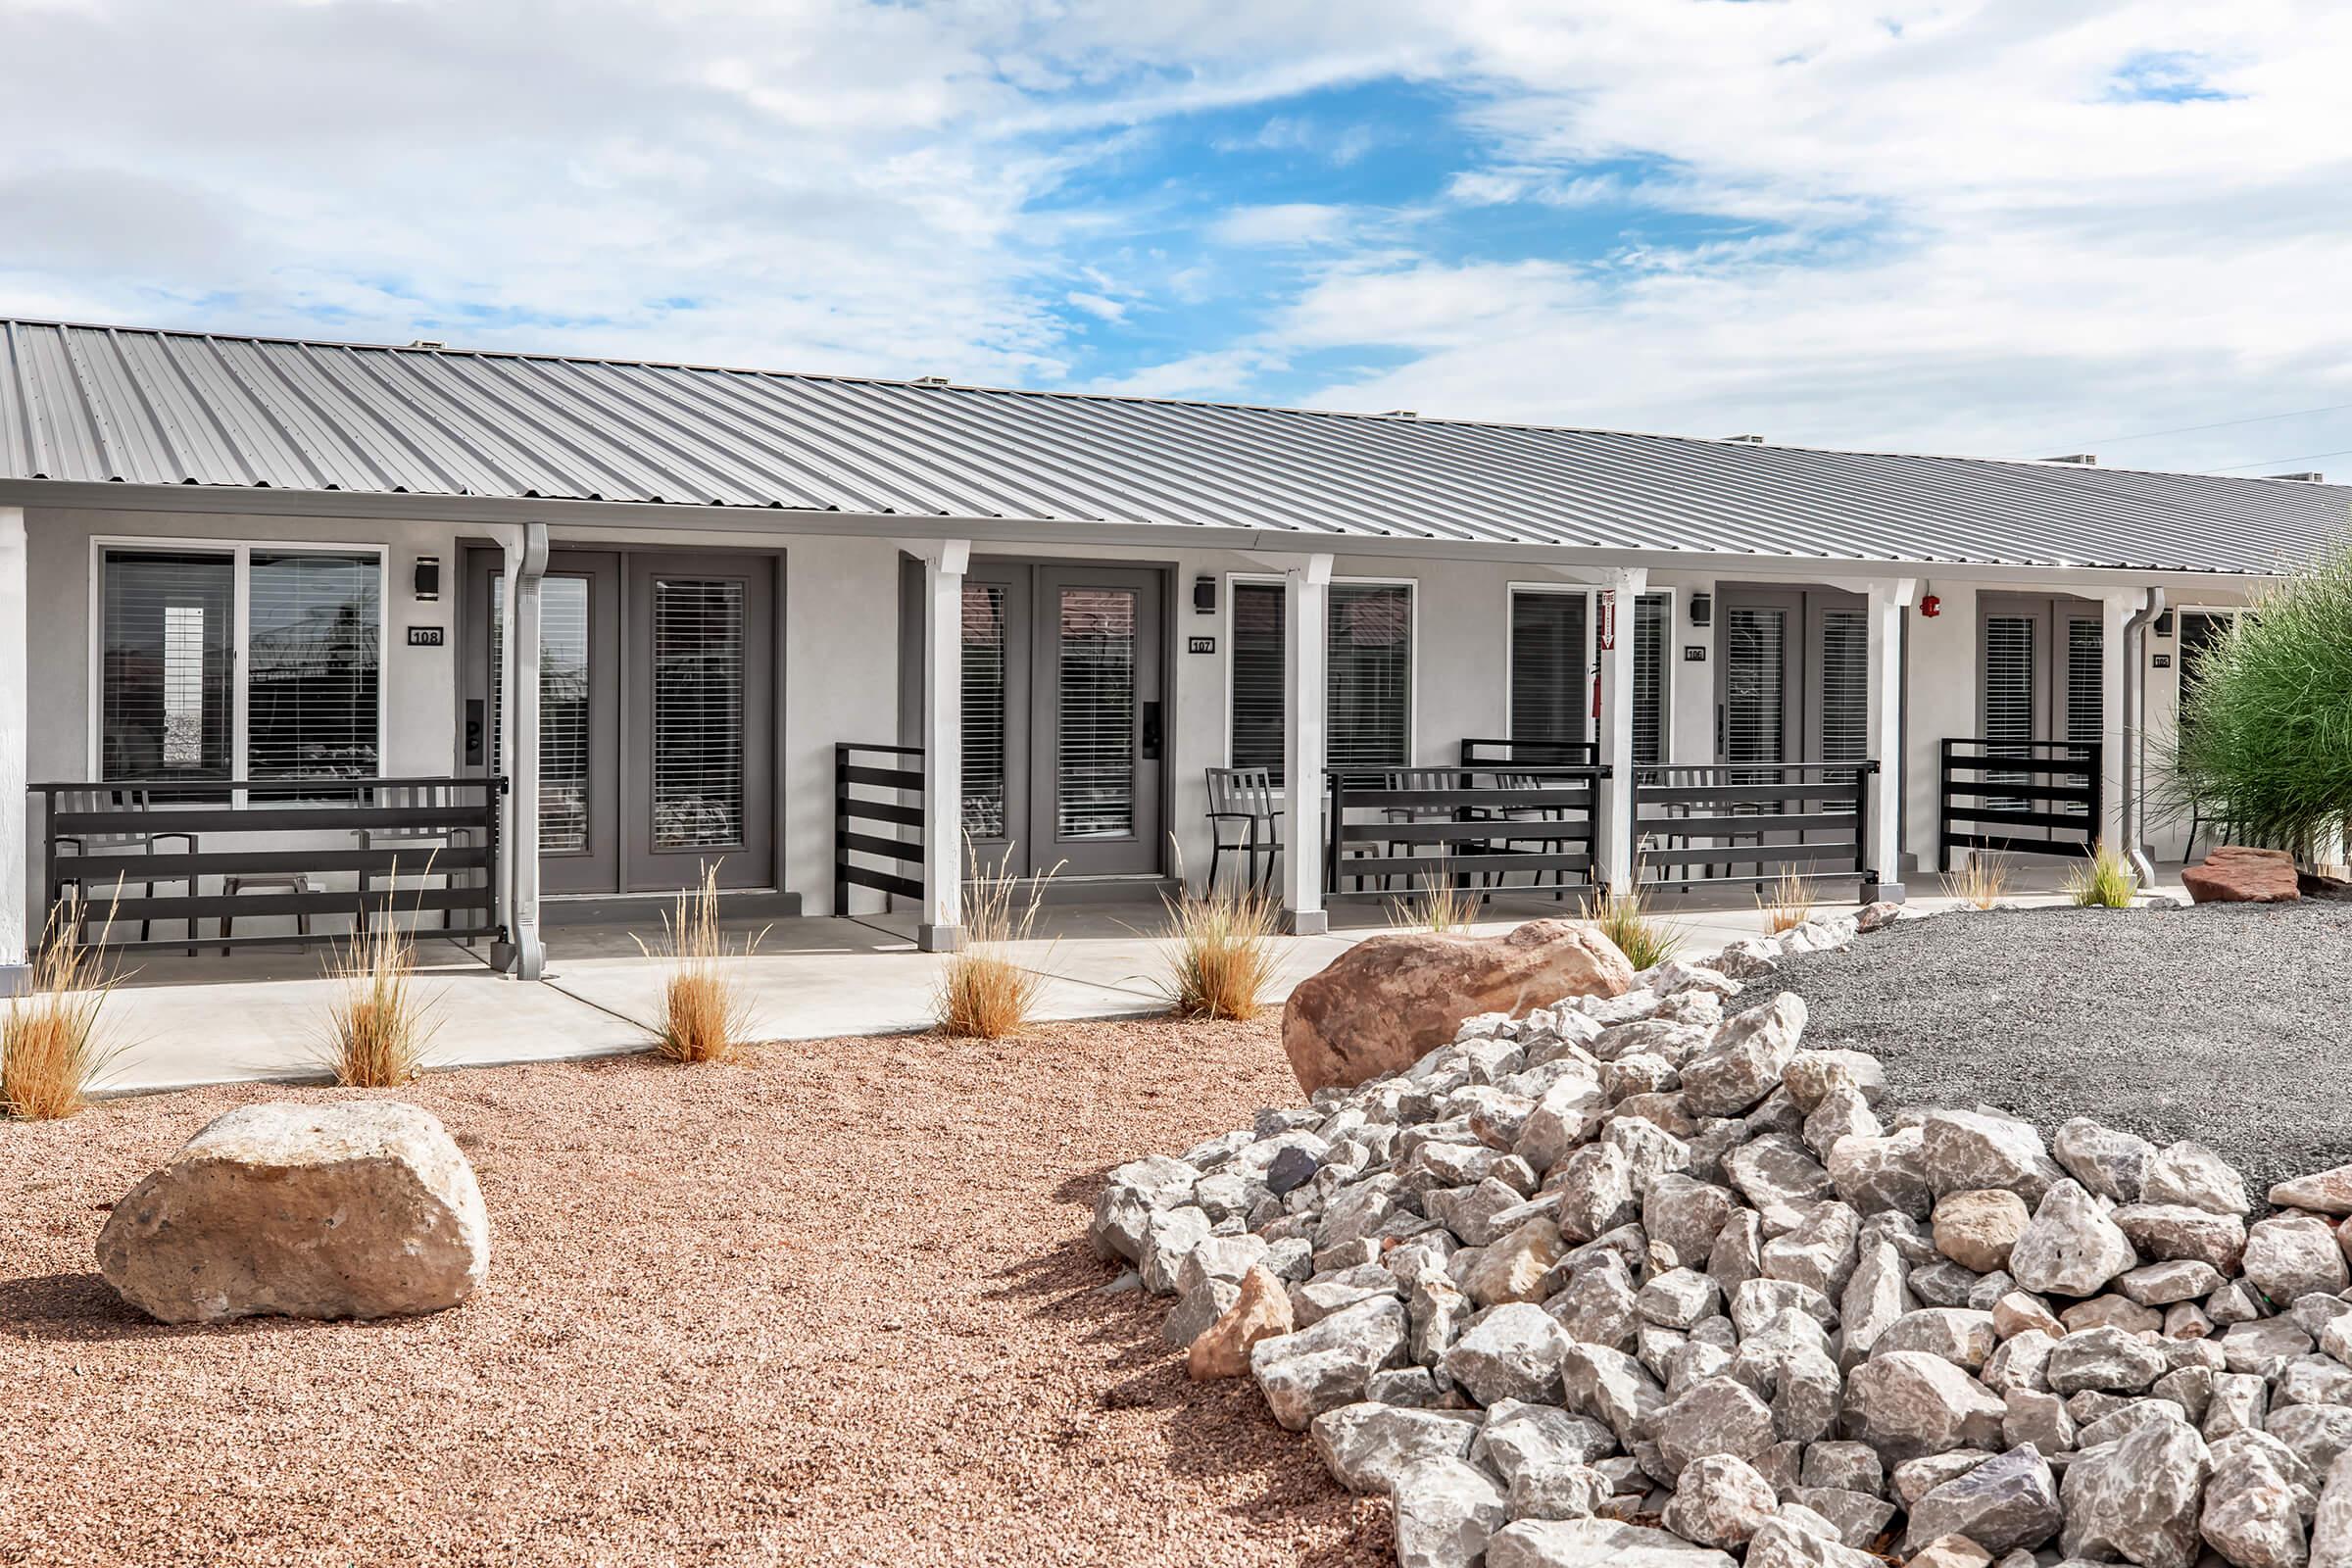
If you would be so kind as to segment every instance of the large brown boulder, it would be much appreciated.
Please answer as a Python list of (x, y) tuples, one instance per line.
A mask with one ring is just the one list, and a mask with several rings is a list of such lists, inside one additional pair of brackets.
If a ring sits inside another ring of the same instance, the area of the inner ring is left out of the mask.
[(1603, 935), (1579, 921), (1549, 919), (1529, 922), (1497, 938), (1422, 932), (1383, 934), (1356, 945), (1295, 990), (1284, 1010), (1284, 1045), (1298, 1081), (1308, 1093), (1330, 1085), (1351, 1086), (1401, 1071), (1425, 1053), (1453, 1039), (1463, 1019), (1488, 1011), (1520, 1011), (1580, 995), (1618, 996), (1630, 987), (1634, 970), (1623, 953)]
[(2301, 896), (2294, 858), (2283, 851), (2237, 846), (2224, 846), (2214, 849), (2201, 865), (2183, 869), (2182, 884), (2197, 904), (2240, 902), (2263, 903), (2297, 901)]
[(412, 1103), (371, 1100), (329, 1104), (277, 1102), (245, 1106), (217, 1117), (115, 1205), (96, 1247), (101, 1272), (124, 1300), (167, 1323), (207, 1322), (258, 1313), (317, 1318), (369, 1318), (435, 1311), (464, 1301), (487, 1272), (489, 1227), (473, 1169), (435, 1117)]

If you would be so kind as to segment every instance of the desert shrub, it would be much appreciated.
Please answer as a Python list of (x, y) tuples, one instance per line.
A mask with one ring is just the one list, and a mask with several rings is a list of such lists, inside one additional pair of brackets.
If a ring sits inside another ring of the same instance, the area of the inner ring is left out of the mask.
[(1684, 945), (1684, 932), (1651, 912), (1646, 889), (1637, 875), (1630, 888), (1619, 894), (1596, 889), (1586, 901), (1585, 917), (1621, 950), (1637, 972), (1671, 960)]
[(716, 864), (705, 863), (696, 889), (679, 892), (673, 911), (663, 914), (663, 941), (658, 951), (640, 942), (641, 951), (667, 963), (662, 1011), (654, 1032), (655, 1054), (672, 1061), (687, 1063), (731, 1060), (748, 1042), (752, 1019), (751, 1000), (725, 966), (727, 958), (751, 956), (760, 939), (753, 935), (732, 951), (721, 929)]
[(947, 957), (934, 992), (934, 1014), (941, 1028), (952, 1036), (995, 1040), (1015, 1035), (1031, 1022), (1048, 977), (1042, 971), (1019, 964), (1010, 952), (1011, 944), (1031, 939), (1046, 888), (1060, 866), (1025, 879), (1010, 871), (1011, 845), (993, 866), (983, 863), (966, 838), (970, 871), (965, 890), (965, 944)]
[(1812, 916), (1816, 907), (1816, 901), (1810, 880), (1792, 869), (1784, 868), (1775, 880), (1757, 891), (1755, 899), (1762, 917), (1766, 935), (1777, 935), (1802, 924)]
[(1989, 909), (1995, 906), (2009, 887), (2009, 871), (2006, 861), (1996, 856), (1972, 853), (1957, 870), (1944, 873), (1940, 880), (1945, 895), (1962, 904), (1978, 909)]
[(98, 949), (82, 941), (83, 913), (78, 894), (71, 891), (52, 912), (44, 941), (32, 963), (29, 988), (24, 995), (0, 1002), (0, 1111), (23, 1119), (55, 1119), (79, 1111), (114, 1052), (102, 1042), (97, 1024), (116, 981), (104, 969)]
[(1275, 900), (1256, 892), (1212, 889), (1201, 895), (1185, 894), (1167, 903), (1168, 920), (1163, 951), (1166, 970), (1160, 981), (1177, 1017), (1249, 1021), (1262, 1011), (1264, 993), (1271, 987), (1280, 956), (1279, 910)]
[(2102, 839), (2094, 847), (2092, 854), (2069, 871), (2063, 886), (2074, 905), (2082, 906), (2131, 907), (2138, 891), (2138, 878), (2126, 858)]
[(2339, 546), (2311, 567), (2257, 595), (2253, 605), (2182, 673), (2182, 705), (2177, 728), (2169, 792), (2177, 809), (2200, 801), (2245, 840), (2292, 848), (2308, 859), (2315, 845), (2343, 831), (2352, 819), (2352, 546)]
[(428, 1018), (429, 1004), (416, 987), (415, 945), (409, 933), (396, 925), (388, 903), (380, 917), (334, 950), (327, 972), (342, 985), (342, 994), (330, 1004), (324, 1063), (336, 1084), (348, 1087), (386, 1088), (407, 1084), (420, 1074), (435, 1024)]

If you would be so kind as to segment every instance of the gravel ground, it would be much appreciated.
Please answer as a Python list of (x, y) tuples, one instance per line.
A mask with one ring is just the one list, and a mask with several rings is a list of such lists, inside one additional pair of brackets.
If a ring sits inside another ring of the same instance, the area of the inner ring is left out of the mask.
[(208, 1565), (887, 1563), (1372, 1564), (1387, 1560), (1387, 1505), (1337, 1490), (1303, 1442), (1275, 1428), (1248, 1380), (1194, 1387), (1157, 1334), (1164, 1304), (1093, 1294), (1113, 1272), (1086, 1251), (1082, 1230), (1102, 1171), (1127, 1157), (1182, 1148), (1297, 1097), (1271, 1019), (1248, 1027), (1132, 1023), (1055, 1026), (1001, 1047), (932, 1038), (850, 1039), (764, 1048), (747, 1064), (680, 1069), (638, 1058), (435, 1074), (405, 1095), (439, 1114), (477, 1165), (495, 1235), (490, 1282), (466, 1306), (420, 1320), (334, 1325), (260, 1319), (209, 1329), (166, 1329), (135, 1316), (92, 1271), (92, 1246), (110, 1202), (213, 1114), (265, 1098), (334, 1099), (339, 1092), (246, 1086), (105, 1102), (67, 1123), (0, 1125), (0, 1563)]
[(1806, 956), (1749, 989), (1738, 1005), (1755, 1005), (1788, 989), (1800, 993), (1810, 1009), (1805, 1044), (1864, 1049), (1884, 1058), (1895, 1100), (1908, 1103), (1993, 1104), (2048, 1130), (2074, 1115), (2087, 1115), (2160, 1144), (2186, 1137), (2206, 1144), (2245, 1173), (2257, 1200), (2273, 1182), (2352, 1159), (2352, 906), (2311, 903), (2114, 910), (2063, 907), (1961, 912), (1900, 922), (1840, 952)]

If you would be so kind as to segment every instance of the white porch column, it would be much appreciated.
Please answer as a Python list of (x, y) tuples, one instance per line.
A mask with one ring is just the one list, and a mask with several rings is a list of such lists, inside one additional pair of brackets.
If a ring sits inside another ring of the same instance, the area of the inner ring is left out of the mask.
[(1915, 596), (1916, 578), (1872, 579), (1867, 590), (1867, 652), (1866, 727), (1868, 755), (1878, 760), (1879, 769), (1871, 789), (1864, 862), (1875, 880), (1864, 883), (1863, 901), (1905, 901), (1900, 856), (1903, 798), (1902, 695), (1904, 678), (1902, 634), (1905, 614)]
[(2132, 653), (2127, 631), (2132, 618), (2145, 601), (2144, 589), (2111, 589), (2101, 596), (2101, 763), (2098, 836), (2118, 854), (2129, 855), (2132, 848), (2126, 842), (2124, 806), (2125, 747), (2132, 733), (2127, 707), (2127, 664)]
[(954, 952), (964, 942), (959, 903), (965, 857), (961, 788), (962, 745), (961, 675), (963, 585), (971, 551), (969, 540), (910, 541), (906, 547), (923, 561), (923, 673), (919, 743), (923, 749), (923, 902), (918, 926), (918, 947), (925, 952)]
[(1605, 573), (1597, 600), (1598, 633), (1595, 640), (1599, 665), (1599, 760), (1610, 770), (1601, 792), (1603, 807), (1596, 849), (1601, 882), (1613, 896), (1631, 891), (1635, 878), (1634, 734), (1635, 631), (1636, 602), (1646, 586), (1646, 567), (1618, 567)]
[(27, 682), (28, 616), (27, 549), (23, 508), (0, 507), (0, 998), (24, 991), (28, 978), (29, 896), (27, 882), (28, 687)]
[(1283, 851), (1283, 922), (1294, 935), (1318, 935), (1328, 930), (1328, 915), (1323, 904), (1324, 770), (1327, 738), (1329, 588), (1334, 557), (1317, 553), (1286, 562), (1285, 627), (1287, 684), (1284, 712), (1284, 773), (1289, 817)]
[(493, 963), (521, 980), (536, 981), (544, 975), (545, 956), (540, 936), (540, 670), (542, 660), (542, 589), (549, 554), (548, 526), (533, 521), (512, 530), (502, 538), (504, 616), (502, 763), (509, 779), (504, 831), (507, 942), (494, 947)]

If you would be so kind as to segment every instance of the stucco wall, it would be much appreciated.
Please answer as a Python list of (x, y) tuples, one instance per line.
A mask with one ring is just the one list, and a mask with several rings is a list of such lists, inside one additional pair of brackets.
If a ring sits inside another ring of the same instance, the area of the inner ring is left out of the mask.
[[(486, 531), (434, 523), (32, 509), (27, 514), (31, 643), (29, 773), (35, 778), (87, 777), (91, 769), (91, 563), (94, 538), (368, 544), (387, 547), (386, 770), (431, 775), (454, 769), (463, 538), (481, 539)], [(556, 544), (768, 547), (785, 553), (781, 882), (814, 914), (830, 908), (834, 743), (894, 740), (900, 689), (899, 549), (887, 535), (770, 536), (555, 528)], [(1415, 762), (1450, 761), (1463, 736), (1507, 734), (1508, 606), (1513, 583), (1568, 583), (1529, 564), (1399, 561), (1340, 555), (1336, 577), (1416, 582), (1412, 728)], [(1168, 824), (1193, 874), (1208, 864), (1204, 769), (1227, 761), (1233, 574), (1279, 575), (1282, 558), (1228, 551), (1006, 550), (1002, 555), (1118, 561), (1162, 567), (1169, 575)], [(1963, 580), (1923, 579), (1940, 613), (1907, 612), (1905, 837), (1916, 883), (1932, 888), (1936, 811), (1936, 742), (1940, 735), (1978, 732), (1978, 589)], [(1690, 594), (1721, 587), (1707, 574), (1656, 570), (1649, 588), (1673, 595), (1666, 651), (1668, 760), (1712, 760), (1718, 627), (1690, 624)], [(2173, 655), (2173, 668), (2149, 670), (2150, 755), (2160, 759), (2171, 733), (2178, 675), (2178, 638), (2151, 641), (2150, 655)], [(419, 553), (441, 557), (445, 591), (436, 604), (415, 600), (410, 571)], [(1218, 581), (1216, 613), (1194, 612), (1192, 583), (1204, 574)], [(410, 625), (441, 625), (450, 633), (443, 648), (407, 647)], [(2223, 608), (2240, 602), (2233, 593), (2199, 593), (2174, 602)], [(2177, 850), (2180, 826), (2156, 823), (2159, 853)], [(1214, 636), (1215, 654), (1187, 653), (1192, 636)]]

